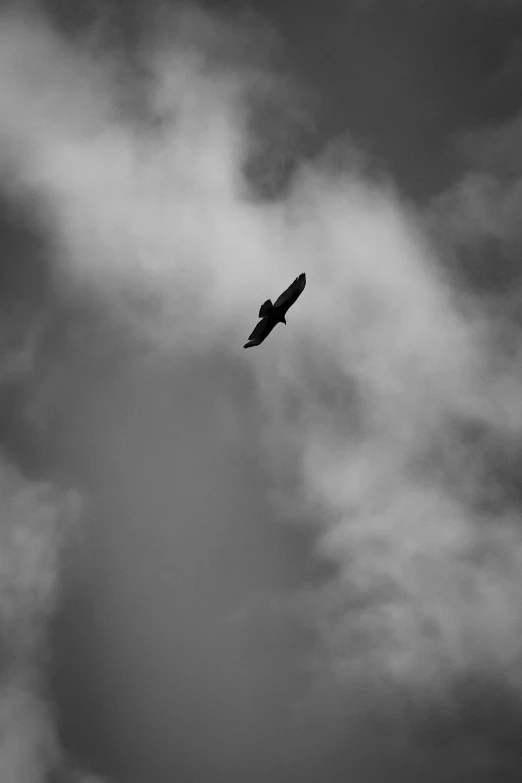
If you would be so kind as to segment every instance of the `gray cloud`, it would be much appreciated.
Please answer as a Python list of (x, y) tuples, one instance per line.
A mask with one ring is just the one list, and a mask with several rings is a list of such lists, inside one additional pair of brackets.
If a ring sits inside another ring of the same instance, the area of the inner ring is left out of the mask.
[[(118, 52), (72, 48), (39, 18), (5, 17), (0, 36), (0, 97), (6, 109), (0, 127), (0, 168), (12, 199), (34, 198), (56, 249), (52, 268), (62, 298), (102, 309), (107, 329), (121, 330), (141, 350), (110, 389), (77, 369), (72, 385), (87, 423), (72, 417), (84, 443), (94, 431), (98, 445), (88, 447), (104, 467), (102, 508), (113, 525), (114, 571), (134, 568), (136, 605), (151, 573), (169, 573), (161, 552), (144, 544), (129, 566), (125, 524), (112, 520), (120, 513), (136, 537), (150, 516), (161, 520), (153, 530), (181, 553), (172, 590), (177, 632), (187, 643), (173, 642), (162, 609), (149, 620), (119, 620), (122, 635), (155, 639), (167, 651), (177, 649), (176, 668), (206, 686), (179, 685), (177, 698), (190, 717), (195, 701), (205, 717), (204, 727), (179, 729), (195, 743), (188, 756), (205, 748), (215, 764), (226, 770), (233, 736), (248, 749), (274, 740), (270, 723), (283, 698), (267, 689), (280, 664), (258, 677), (232, 630), (223, 632), (229, 617), (227, 570), (232, 569), (232, 554), (217, 547), (221, 538), (246, 565), (237, 580), (250, 588), (249, 565), (256, 559), (278, 574), (284, 567), (247, 518), (245, 542), (235, 545), (243, 526), (225, 521), (240, 509), (249, 517), (248, 500), (225, 504), (235, 480), (219, 454), (224, 442), (232, 465), (244, 426), (252, 426), (277, 502), (313, 534), (317, 551), (332, 575), (311, 593), (319, 708), (312, 693), (301, 709), (323, 715), (335, 745), (358, 720), (350, 702), (366, 711), (370, 725), (379, 711), (388, 727), (391, 712), (411, 699), (429, 712), (460, 701), (458, 683), (468, 675), (500, 683), (515, 700), (520, 690), (521, 535), (516, 475), (521, 423), (520, 380), (512, 354), (499, 350), (499, 322), (467, 281), (454, 277), (450, 259), (490, 236), (516, 251), (517, 184), (501, 185), (497, 174), (476, 172), (434, 204), (428, 220), (402, 198), (391, 183), (362, 175), (356, 153), (344, 171), (333, 173), (329, 157), (301, 163), (285, 193), (263, 201), (243, 175), (252, 152), (249, 135), (257, 96), (286, 94), (268, 63), (247, 56), (252, 33), (219, 18), (192, 11), (173, 16), (161, 35), (152, 30), (139, 52), (145, 75), (141, 118), (129, 110)], [(307, 271), (308, 285), (285, 330), (248, 358), (241, 348), (261, 300), (280, 291), (300, 271)], [(160, 693), (170, 670), (161, 653), (129, 644), (123, 671), (141, 654), (158, 665), (115, 712), (132, 735), (140, 721), (128, 715), (155, 714), (147, 692)], [(238, 380), (246, 373), (255, 401), (254, 426), (210, 360), (213, 352)], [(175, 400), (166, 399), (173, 369), (189, 378), (209, 367), (210, 378), (179, 386)], [(471, 755), (465, 743), (450, 759), (456, 771)], [(296, 737), (296, 755), (311, 758), (304, 731)], [(218, 550), (217, 566), (199, 566), (209, 546)], [(495, 764), (494, 741), (484, 770)], [(172, 526), (172, 508), (185, 508)], [(157, 708), (168, 723), (171, 706)], [(173, 478), (163, 473), (174, 456)], [(195, 474), (205, 479), (192, 490)], [(435, 223), (443, 239), (431, 235)]]
[(77, 512), (77, 502), (74, 495), (61, 494), (49, 484), (26, 481), (6, 460), (2, 459), (0, 475), (2, 501), (0, 511), (1, 520), (0, 599), (1, 663), (2, 681), (0, 699), (0, 768), (3, 779), (15, 783), (29, 783), (42, 781), (49, 770), (58, 763), (59, 755), (51, 711), (47, 702), (42, 666), (47, 657), (47, 625), (57, 599), (60, 555), (68, 538), (68, 532)]

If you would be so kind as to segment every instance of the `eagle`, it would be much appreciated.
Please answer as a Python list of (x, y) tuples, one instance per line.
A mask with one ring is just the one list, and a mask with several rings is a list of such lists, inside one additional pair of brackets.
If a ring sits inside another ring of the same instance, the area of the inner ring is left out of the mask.
[(259, 312), (259, 321), (249, 337), (247, 343), (242, 347), (246, 348), (257, 346), (264, 341), (276, 325), (278, 323), (286, 324), (285, 316), (288, 310), (296, 301), (304, 289), (306, 284), (306, 277), (305, 273), (301, 273), (283, 293), (279, 297), (273, 305), (269, 298), (261, 306)]

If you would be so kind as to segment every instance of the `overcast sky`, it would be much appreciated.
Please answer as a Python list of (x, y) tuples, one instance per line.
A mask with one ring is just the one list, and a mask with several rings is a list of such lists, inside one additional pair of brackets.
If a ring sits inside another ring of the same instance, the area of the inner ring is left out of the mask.
[[(0, 778), (7, 783), (173, 783), (342, 783), (383, 783), (393, 778), (440, 782), (520, 780), (522, 590), (521, 458), (522, 410), (520, 275), (522, 5), (516, 2), (377, 0), (184, 4), (97, 0), (29, 2), (6, 3), (0, 17), (0, 351)], [(282, 326), (254, 351), (242, 350), (262, 302), (277, 296), (302, 271), (308, 286)]]

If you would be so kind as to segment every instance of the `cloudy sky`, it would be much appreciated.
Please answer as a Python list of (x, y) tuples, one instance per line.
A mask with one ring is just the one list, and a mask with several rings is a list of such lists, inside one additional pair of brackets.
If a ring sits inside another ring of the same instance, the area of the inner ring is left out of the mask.
[[(14, 1), (0, 13), (0, 435), (0, 778), (7, 783), (341, 783), (384, 783), (393, 777), (437, 783), (519, 781), (522, 769), (519, 735), (522, 718), (522, 383), (521, 253), (522, 5), (514, 0), (357, 0), (217, 2), (194, 5), (138, 0)], [(263, 300), (274, 299), (303, 270), (308, 286), (282, 326), (255, 352), (242, 350)]]

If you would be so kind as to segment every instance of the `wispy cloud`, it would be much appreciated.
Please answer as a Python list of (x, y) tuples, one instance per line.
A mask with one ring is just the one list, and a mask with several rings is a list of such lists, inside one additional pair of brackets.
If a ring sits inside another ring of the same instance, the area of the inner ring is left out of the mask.
[(53, 716), (47, 702), (43, 668), (48, 656), (47, 625), (56, 605), (60, 569), (58, 563), (78, 508), (74, 495), (63, 494), (48, 484), (27, 481), (3, 458), (0, 467), (1, 502), (0, 510), (0, 625), (2, 644), (0, 664), (2, 683), (0, 694), (0, 771), (3, 779), (15, 783), (38, 783), (58, 763), (60, 756), (53, 726)]

